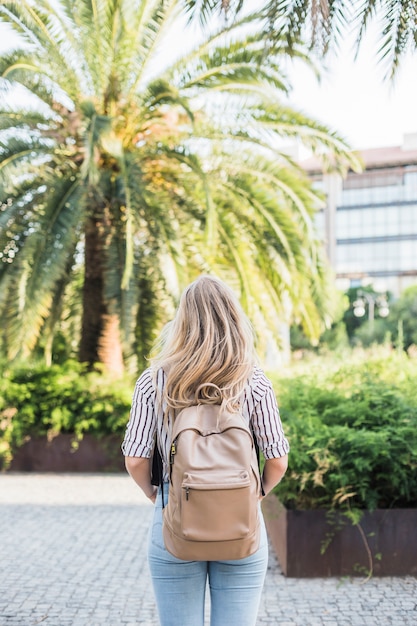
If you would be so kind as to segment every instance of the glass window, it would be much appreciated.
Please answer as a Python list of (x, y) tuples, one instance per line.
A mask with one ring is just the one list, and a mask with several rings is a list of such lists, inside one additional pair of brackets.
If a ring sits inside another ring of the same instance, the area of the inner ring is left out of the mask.
[(347, 210), (339, 209), (336, 214), (336, 239), (366, 238), (373, 237), (396, 236), (403, 234), (417, 234), (417, 203), (416, 205), (382, 206), (378, 207), (351, 209)]
[(401, 242), (399, 264), (399, 269), (403, 271), (417, 270), (417, 240), (407, 240)]
[(405, 188), (404, 193), (404, 199), (408, 200), (412, 200), (417, 199), (417, 172), (407, 172), (404, 176), (404, 184)]
[(417, 204), (415, 205), (407, 205), (400, 207), (399, 214), (399, 230), (400, 234), (417, 234)]
[(397, 185), (376, 186), (365, 188), (343, 189), (341, 196), (341, 206), (348, 206), (372, 204), (383, 204), (398, 201), (405, 199), (405, 189), (403, 185), (395, 184)]
[(336, 238), (339, 239), (349, 238), (350, 236), (349, 225), (348, 214), (351, 212), (349, 211), (338, 210), (336, 213)]
[(339, 273), (344, 273), (360, 271), (358, 268), (359, 264), (355, 262), (355, 257), (353, 251), (354, 245), (345, 244), (337, 246), (336, 252), (336, 271)]
[[(360, 218), (360, 214), (357, 210), (345, 211), (345, 217), (344, 221), (345, 221), (344, 229), (340, 233), (341, 238), (352, 238), (357, 237), (358, 227), (358, 221)], [(360, 227), (359, 230), (360, 233)]]
[(353, 273), (358, 272), (362, 273), (375, 272), (404, 271), (417, 270), (417, 240), (398, 240), (396, 241), (388, 241), (369, 243), (370, 242), (338, 245), (336, 252), (336, 269), (337, 273)]

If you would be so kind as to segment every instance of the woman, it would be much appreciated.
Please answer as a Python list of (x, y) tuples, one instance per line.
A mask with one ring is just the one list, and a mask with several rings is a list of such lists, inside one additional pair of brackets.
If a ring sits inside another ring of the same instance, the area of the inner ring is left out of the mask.
[(163, 481), (168, 483), (169, 435), (173, 420), (180, 410), (196, 403), (195, 394), (199, 387), (200, 402), (221, 404), (233, 410), (238, 409), (251, 426), (265, 459), (262, 481), (265, 494), (278, 484), (287, 469), (288, 442), (284, 436), (275, 397), (270, 382), (256, 363), (252, 328), (234, 293), (220, 280), (211, 276), (202, 276), (184, 290), (175, 319), (167, 325), (158, 344), (151, 367), (142, 374), (136, 383), (130, 417), (122, 447), (125, 457), (127, 471), (155, 506), (154, 517), (149, 539), (148, 558), (161, 626), (203, 626), (206, 582), (210, 590), (211, 626), (255, 626), (267, 566), (268, 550), (265, 527), (262, 519), (259, 549), (249, 557), (231, 561), (183, 561), (171, 555), (165, 548), (162, 535), (162, 493), (167, 504), (168, 484), (161, 490), (151, 484), (151, 456), (156, 433), (163, 461)]

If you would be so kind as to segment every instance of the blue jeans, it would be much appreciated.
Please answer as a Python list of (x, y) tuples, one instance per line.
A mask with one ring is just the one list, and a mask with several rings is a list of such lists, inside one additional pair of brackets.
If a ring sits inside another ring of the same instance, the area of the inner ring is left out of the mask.
[[(268, 546), (264, 522), (261, 513), (261, 537), (259, 549), (256, 553), (243, 559), (231, 561), (183, 561), (170, 554), (165, 548), (162, 533), (162, 497), (160, 489), (155, 506), (153, 523), (150, 530), (148, 549), (148, 559), (158, 611), (161, 626), (204, 626), (204, 613), (206, 584), (208, 580), (210, 592), (211, 626), (255, 626), (268, 562)], [(166, 503), (168, 494), (168, 485), (164, 485), (164, 498)]]

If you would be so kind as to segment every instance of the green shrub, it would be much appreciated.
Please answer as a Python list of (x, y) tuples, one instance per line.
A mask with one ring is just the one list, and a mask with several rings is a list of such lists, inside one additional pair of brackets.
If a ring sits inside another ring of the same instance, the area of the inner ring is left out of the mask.
[(417, 364), (394, 353), (387, 353), (382, 357), (368, 357), (364, 361), (338, 364), (326, 369), (321, 365), (316, 370), (310, 363), (310, 371), (290, 378), (275, 378), (275, 385), (280, 405), (281, 415), (291, 446), (288, 473), (275, 491), (287, 507), (304, 509), (317, 508), (352, 508), (367, 509), (417, 506), (417, 399), (416, 386)]
[[(342, 355), (337, 359), (317, 359), (301, 365), (286, 377), (272, 376), (279, 401), (282, 419), (291, 447), (288, 473), (275, 491), (288, 508), (337, 508), (366, 509), (417, 506), (417, 363), (403, 355), (381, 349), (377, 352), (359, 351), (355, 360)], [(72, 433), (77, 441), (85, 432), (99, 436), (116, 433), (122, 438), (130, 407), (134, 381), (128, 379), (113, 381), (98, 373), (89, 373), (77, 362), (68, 362), (61, 366), (27, 365), (3, 370), (0, 382), (0, 465), (6, 468), (15, 451), (28, 437), (41, 436), (53, 437), (59, 433)]]
[(132, 380), (111, 381), (99, 373), (87, 372), (84, 367), (76, 362), (66, 362), (63, 366), (24, 365), (3, 371), (0, 386), (0, 465), (7, 467), (15, 450), (23, 444), (29, 437), (40, 436), (52, 437), (60, 433), (73, 433), (75, 440), (81, 438), (83, 434), (88, 433), (98, 436), (115, 433), (119, 433), (122, 438), (128, 417), (133, 389)]

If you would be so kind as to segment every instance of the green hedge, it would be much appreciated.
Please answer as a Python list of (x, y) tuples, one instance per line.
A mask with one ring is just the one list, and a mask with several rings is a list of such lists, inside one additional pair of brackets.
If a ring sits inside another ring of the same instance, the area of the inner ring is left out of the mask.
[(282, 418), (291, 446), (288, 473), (275, 491), (287, 507), (300, 509), (329, 508), (367, 509), (417, 507), (417, 363), (395, 353), (374, 357), (364, 353), (362, 362), (338, 364), (325, 368), (311, 362), (309, 372), (288, 378), (273, 378), (279, 400)]
[[(288, 508), (363, 508), (417, 507), (417, 362), (395, 353), (384, 353), (374, 356), (369, 352), (362, 352), (359, 359), (336, 363), (323, 359), (314, 360), (301, 372), (293, 371), (286, 377), (272, 375), (280, 406), (282, 419), (291, 447), (288, 473), (275, 491)], [(71, 433), (78, 439), (86, 432), (99, 436), (116, 432), (122, 439), (130, 408), (134, 379), (128, 378), (115, 382), (98, 373), (88, 373), (77, 363), (69, 362), (62, 366), (28, 365), (3, 371), (0, 383), (0, 464), (6, 468), (15, 450), (29, 437), (42, 435), (53, 436), (61, 432)]]
[(61, 366), (28, 365), (3, 370), (0, 385), (0, 466), (7, 467), (12, 458), (14, 450), (21, 446), (28, 437), (45, 435), (50, 437), (60, 433), (72, 433), (77, 440), (87, 433), (99, 436), (118, 432), (122, 439), (129, 413), (134, 382), (130, 380), (113, 381), (98, 373), (87, 372), (84, 367), (76, 362), (68, 362)]

